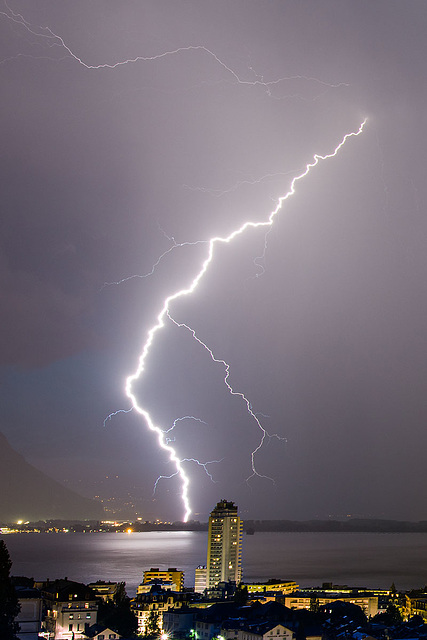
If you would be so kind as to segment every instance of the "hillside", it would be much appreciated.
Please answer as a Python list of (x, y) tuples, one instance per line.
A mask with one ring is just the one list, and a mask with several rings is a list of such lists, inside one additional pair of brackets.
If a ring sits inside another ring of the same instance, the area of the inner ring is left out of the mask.
[(22, 455), (18, 454), (10, 445), (4, 435), (0, 432), (0, 523), (15, 522), (19, 520), (30, 520), (61, 519), (68, 520), (79, 519), (103, 519), (103, 509), (100, 504), (92, 500), (82, 497), (50, 478), (27, 462)]

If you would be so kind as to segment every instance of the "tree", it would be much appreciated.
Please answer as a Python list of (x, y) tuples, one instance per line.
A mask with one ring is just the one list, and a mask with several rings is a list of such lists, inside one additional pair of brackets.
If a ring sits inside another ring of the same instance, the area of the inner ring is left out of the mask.
[(160, 633), (159, 620), (159, 613), (152, 610), (149, 614), (146, 625), (145, 634), (148, 637), (152, 637)]
[(121, 581), (118, 585), (113, 602), (100, 602), (98, 608), (98, 623), (111, 628), (116, 631), (121, 635), (125, 637), (135, 637), (138, 625), (136, 617), (130, 609), (130, 599), (126, 596), (125, 583)]
[(387, 626), (395, 626), (400, 625), (403, 621), (403, 617), (400, 610), (398, 606), (394, 604), (389, 604), (387, 607), (386, 612), (380, 613), (373, 617), (372, 621), (381, 623)]
[(12, 564), (9, 553), (4, 541), (0, 541), (0, 638), (3, 640), (18, 640), (16, 635), (19, 630), (19, 624), (14, 621), (20, 610), (20, 605), (13, 585), (10, 576), (10, 571)]
[(115, 593), (114, 596), (114, 603), (117, 607), (118, 606), (122, 605), (128, 601), (128, 600), (125, 587), (126, 587), (126, 583), (125, 582), (121, 582), (117, 584), (117, 588)]
[(240, 584), (238, 585), (237, 585), (233, 600), (237, 606), (243, 606), (247, 604), (248, 600), (248, 588), (246, 585)]

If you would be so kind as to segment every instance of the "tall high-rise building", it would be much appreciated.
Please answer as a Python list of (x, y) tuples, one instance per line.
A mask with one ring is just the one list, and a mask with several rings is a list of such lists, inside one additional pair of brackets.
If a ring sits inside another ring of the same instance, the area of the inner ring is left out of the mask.
[(233, 581), (239, 584), (242, 578), (242, 566), (241, 562), (242, 548), (242, 533), (243, 525), (238, 514), (238, 510), (234, 503), (222, 499), (216, 506), (211, 513), (209, 520), (206, 586), (208, 589), (223, 581)]

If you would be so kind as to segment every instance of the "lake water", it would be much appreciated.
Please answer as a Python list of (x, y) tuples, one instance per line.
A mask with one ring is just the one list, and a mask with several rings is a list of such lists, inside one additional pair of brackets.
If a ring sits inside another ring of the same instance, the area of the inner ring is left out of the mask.
[[(327, 582), (357, 586), (389, 588), (393, 582), (399, 590), (423, 587), (427, 582), (427, 534), (415, 533), (408, 534), (336, 533), (257, 533), (253, 536), (243, 536), (243, 569), (245, 582), (261, 581), (271, 578), (295, 580), (300, 586), (312, 586)], [(207, 532), (145, 532), (128, 534), (119, 533), (69, 534), (10, 534), (2, 536), (9, 550), (13, 564), (11, 574), (28, 576), (38, 580), (68, 577), (69, 579), (87, 583), (98, 580), (126, 581), (128, 595), (133, 596), (145, 570), (155, 567), (162, 569), (174, 567), (185, 571), (185, 586), (194, 586), (194, 570), (200, 564), (206, 564)]]

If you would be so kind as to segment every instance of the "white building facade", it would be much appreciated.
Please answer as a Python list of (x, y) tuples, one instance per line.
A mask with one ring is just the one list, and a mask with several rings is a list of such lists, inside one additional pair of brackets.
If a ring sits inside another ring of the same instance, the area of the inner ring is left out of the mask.
[(242, 539), (243, 523), (238, 515), (238, 509), (233, 502), (222, 500), (216, 506), (209, 517), (206, 586), (209, 590), (220, 582), (234, 581), (238, 585), (242, 579)]

